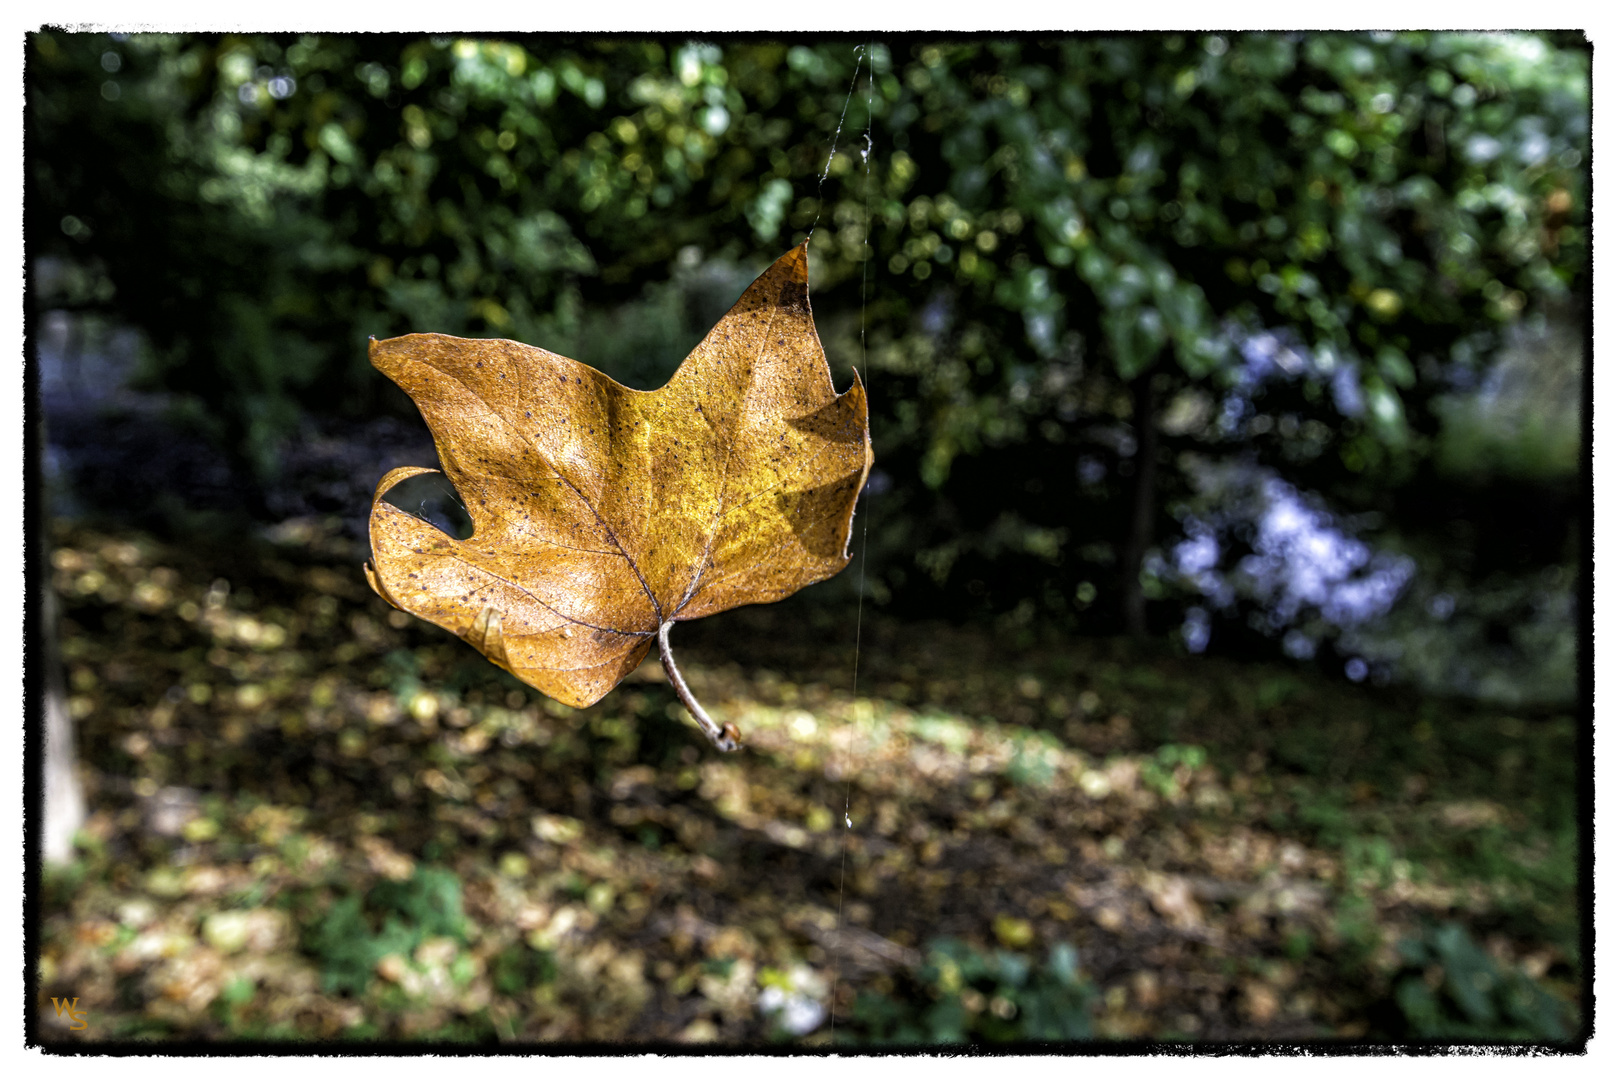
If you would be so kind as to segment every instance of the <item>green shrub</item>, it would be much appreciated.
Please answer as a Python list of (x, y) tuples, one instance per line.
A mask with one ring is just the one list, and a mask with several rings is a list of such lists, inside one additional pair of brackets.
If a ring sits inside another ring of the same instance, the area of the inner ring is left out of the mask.
[(1520, 971), (1502, 968), (1478, 946), (1464, 928), (1452, 923), (1399, 943), (1403, 965), (1392, 982), (1392, 999), (1385, 1011), (1396, 1038), (1499, 1041), (1560, 1041), (1573, 1037), (1569, 1008)]
[(328, 992), (362, 993), (368, 986), (380, 959), (391, 954), (409, 957), (428, 938), (449, 937), (464, 941), (465, 933), (460, 882), (452, 872), (441, 868), (419, 867), (407, 882), (384, 881), (372, 887), (364, 896), (350, 895), (332, 903), (309, 937), (309, 949), (322, 960), (323, 988)]
[(1074, 948), (1064, 943), (1054, 947), (1045, 965), (1034, 964), (1029, 958), (1001, 950), (986, 952), (959, 940), (943, 939), (932, 942), (925, 961), (903, 977), (896, 992), (884, 995), (865, 993), (856, 998), (851, 1042), (932, 1044), (976, 1042), (1006, 1043), (1078, 1040), (1091, 1038), (1090, 1012), (1095, 992), (1079, 973)]
[(490, 968), (492, 981), (497, 991), (509, 997), (516, 997), (532, 987), (552, 982), (557, 976), (557, 964), (551, 951), (537, 951), (521, 943), (506, 949), (494, 957)]
[[(1154, 756), (1143, 761), (1141, 776), (1144, 784), (1166, 799), (1172, 799), (1181, 791), (1186, 777), (1200, 769), (1207, 759), (1206, 751), (1200, 746), (1169, 744), (1159, 748)], [(1178, 772), (1184, 767), (1187, 771), (1183, 773)]]

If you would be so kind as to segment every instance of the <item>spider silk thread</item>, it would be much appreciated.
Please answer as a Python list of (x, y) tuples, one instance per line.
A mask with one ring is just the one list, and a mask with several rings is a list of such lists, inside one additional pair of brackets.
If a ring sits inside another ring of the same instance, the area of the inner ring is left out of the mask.
[[(847, 856), (853, 827), (850, 817), (852, 778), (853, 743), (856, 721), (855, 709), (858, 698), (859, 666), (869, 524), (871, 515), (870, 494), (869, 490), (862, 492), (866, 502), (866, 512), (862, 517), (862, 534), (857, 595), (857, 611), (851, 691), (851, 715), (845, 727), (843, 833), (840, 847), (839, 888), (832, 985), (828, 1011), (830, 1032), (836, 1032), (840, 962), (844, 954), (842, 929)], [(868, 83), (866, 129), (861, 157), (864, 168), (863, 197), (863, 246), (861, 266), (861, 300), (859, 368), (863, 385), (867, 390), (869, 425), (871, 396), (867, 352), (867, 297), (869, 264), (874, 250), (870, 237), (871, 217), (870, 206), (874, 84), (871, 42), (863, 47), (857, 47), (858, 56), (855, 71), (834, 138), (835, 144), (821, 179), (824, 184), (836, 147), (836, 141), (858, 80), (861, 59), (866, 60)], [(821, 212), (820, 188), (818, 184), (817, 222)]]
[[(817, 192), (817, 209), (816, 216), (808, 230), (806, 239), (813, 236), (824, 207), (823, 189), (837, 151), (838, 142), (847, 113), (848, 107), (856, 87), (862, 60), (866, 60), (870, 77), (870, 67), (869, 50), (867, 46), (857, 46), (855, 50), (857, 54), (856, 65), (840, 116), (832, 138), (828, 156), (818, 179)], [(868, 136), (870, 132), (870, 114), (868, 120)]]

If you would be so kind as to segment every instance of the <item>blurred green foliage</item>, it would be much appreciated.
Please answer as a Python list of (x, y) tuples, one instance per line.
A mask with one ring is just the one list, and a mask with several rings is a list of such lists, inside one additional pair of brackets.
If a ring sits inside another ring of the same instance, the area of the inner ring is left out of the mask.
[(906, 986), (892, 994), (862, 994), (854, 1004), (852, 1038), (867, 1044), (920, 1044), (1049, 1042), (1092, 1038), (1091, 1013), (1095, 992), (1077, 969), (1076, 954), (1071, 946), (1056, 945), (1043, 966), (1019, 954), (999, 949), (986, 951), (956, 939), (940, 939), (931, 944), (926, 961), (905, 977)]
[(1159, 748), (1153, 756), (1145, 762), (1142, 771), (1142, 781), (1149, 787), (1167, 799), (1179, 793), (1185, 786), (1185, 777), (1201, 768), (1207, 759), (1206, 751), (1202, 747), (1169, 744)]
[(1443, 425), (1437, 447), (1437, 468), (1450, 478), (1478, 485), (1487, 484), (1495, 477), (1510, 476), (1530, 481), (1553, 479), (1577, 472), (1583, 433), (1581, 343), (1573, 339), (1572, 327), (1541, 336), (1511, 334), (1502, 358), (1478, 394), (1445, 396), (1434, 404)]
[(1466, 1040), (1559, 1042), (1572, 1038), (1567, 1006), (1546, 992), (1523, 972), (1504, 968), (1483, 951), (1462, 926), (1450, 923), (1399, 943), (1402, 966), (1394, 977), (1392, 996), (1396, 1016), (1394, 1037), (1453, 1041)]
[[(897, 490), (874, 542), (901, 553), (872, 586), (880, 599), (907, 587), (1004, 610), (1025, 601), (1052, 619), (1093, 619), (1098, 588), (1134, 588), (1118, 543), (1133, 510), (1128, 447), (1110, 428), (1147, 422), (1132, 399), (1143, 378), (1165, 435), (1159, 455), (1244, 453), (1353, 509), (1391, 510), (1391, 490), (1423, 503), (1435, 439), (1483, 479), (1531, 467), (1515, 442), (1493, 456), (1469, 450), (1490, 424), (1447, 402), (1457, 371), (1482, 371), (1502, 330), (1580, 300), (1588, 256), (1589, 54), (1579, 37), (1524, 34), (1195, 34), (837, 42), (285, 35), (102, 35), (44, 31), (29, 38), (29, 231), (39, 307), (110, 311), (148, 334), (147, 384), (180, 393), (249, 478), (274, 474), (279, 446), (304, 414), (357, 418), (410, 405), (367, 366), (364, 338), (418, 331), (510, 337), (577, 356), (636, 386), (658, 385), (757, 269), (809, 233), (819, 317), (837, 372), (864, 357), (871, 364), (878, 462)], [(1265, 392), (1266, 426), (1221, 426), (1216, 400), (1245, 381), (1244, 340), (1261, 330), (1285, 336), (1297, 369)], [(1077, 456), (1112, 438), (1121, 465), (1096, 483), (1076, 483)], [(1537, 469), (1572, 477), (1571, 436), (1560, 427)], [(1154, 536), (1174, 526), (1167, 512), (1148, 506)], [(1184, 481), (1162, 480), (1162, 507)], [(1522, 441), (1546, 441), (1527, 420)]]
[(321, 959), (324, 990), (359, 995), (371, 984), (381, 959), (394, 954), (407, 962), (423, 942), (436, 937), (464, 938), (461, 883), (452, 871), (422, 865), (405, 882), (381, 881), (363, 895), (350, 895), (335, 900), (309, 932), (308, 949)]

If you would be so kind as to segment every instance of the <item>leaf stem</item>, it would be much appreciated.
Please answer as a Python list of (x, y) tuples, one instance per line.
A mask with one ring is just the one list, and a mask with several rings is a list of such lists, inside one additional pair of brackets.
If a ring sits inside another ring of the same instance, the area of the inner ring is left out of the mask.
[(734, 724), (728, 723), (723, 726), (716, 723), (696, 700), (675, 663), (668, 639), (670, 630), (675, 623), (671, 620), (660, 624), (658, 639), (660, 656), (664, 669), (680, 700), (716, 748), (722, 751), (733, 751), (739, 747), (739, 732)]

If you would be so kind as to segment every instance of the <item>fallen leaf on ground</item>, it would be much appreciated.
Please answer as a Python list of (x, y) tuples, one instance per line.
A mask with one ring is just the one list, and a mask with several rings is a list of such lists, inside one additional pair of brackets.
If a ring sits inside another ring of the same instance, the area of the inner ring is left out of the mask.
[(637, 392), (574, 360), (515, 342), (417, 334), (371, 343), (371, 362), (411, 395), (432, 431), (441, 461), (472, 519), (475, 532), (463, 542), (383, 500), (394, 484), (434, 469), (399, 467), (382, 478), (372, 504), (369, 582), (391, 604), (463, 637), (492, 661), (562, 703), (581, 708), (599, 700), (642, 661), (656, 636), (672, 684), (716, 746), (735, 748), (736, 730), (711, 721), (688, 691), (668, 651), (670, 626), (741, 605), (773, 602), (845, 567), (855, 502), (872, 461), (864, 389), (858, 377), (843, 395), (836, 395), (808, 302), (806, 246), (799, 246), (762, 273), (659, 391)]

